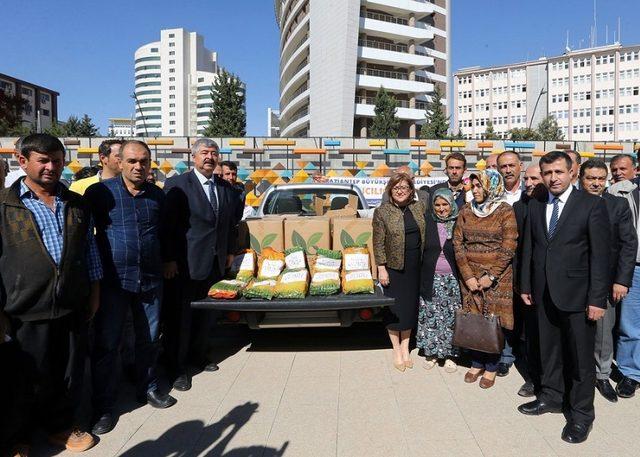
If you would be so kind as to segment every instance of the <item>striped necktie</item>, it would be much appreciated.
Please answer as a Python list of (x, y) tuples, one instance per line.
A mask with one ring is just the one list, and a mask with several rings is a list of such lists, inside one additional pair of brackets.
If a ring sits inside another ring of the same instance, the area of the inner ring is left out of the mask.
[(559, 198), (555, 197), (552, 202), (553, 202), (553, 208), (551, 216), (549, 223), (548, 233), (549, 235), (549, 239), (553, 237), (556, 229), (559, 217)]
[(212, 208), (215, 214), (217, 215), (218, 211), (218, 204), (214, 189), (215, 183), (214, 181), (208, 179), (207, 183), (209, 187), (208, 191), (208, 197)]

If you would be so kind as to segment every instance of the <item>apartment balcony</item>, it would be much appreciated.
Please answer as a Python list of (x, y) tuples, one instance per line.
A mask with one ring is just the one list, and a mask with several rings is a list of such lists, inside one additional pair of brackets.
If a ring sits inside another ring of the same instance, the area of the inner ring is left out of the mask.
[[(282, 104), (282, 100), (286, 100), (290, 95), (291, 91), (299, 87), (302, 82), (307, 76), (310, 71), (310, 64), (307, 58), (298, 66), (297, 70), (294, 74), (289, 80), (285, 81), (286, 80), (281, 81), (280, 90), (280, 101)], [(286, 84), (282, 84), (286, 82)]]
[(401, 14), (414, 13), (427, 15), (435, 12), (435, 9), (432, 3), (422, 0), (364, 0), (364, 5), (373, 9), (380, 9), (392, 13)]
[(288, 37), (282, 36), (281, 39), (281, 51), (280, 56), (283, 60), (295, 50), (290, 47), (294, 43), (301, 43), (301, 37), (306, 33), (308, 33), (308, 28), (310, 19), (310, 15), (306, 14), (301, 20), (298, 24), (294, 26), (291, 33)]
[(287, 122), (287, 117), (293, 113), (303, 105), (308, 102), (310, 95), (310, 90), (307, 82), (306, 82), (301, 86), (294, 92), (288, 97), (281, 102), (281, 111), (280, 118), (281, 122)]
[(280, 81), (287, 80), (293, 73), (291, 70), (295, 68), (299, 65), (301, 61), (309, 57), (309, 52), (310, 40), (307, 34), (303, 39), (299, 45), (294, 48), (295, 50), (287, 59), (286, 61), (281, 61)]
[(434, 65), (434, 58), (425, 55), (409, 53), (409, 46), (402, 44), (395, 44), (372, 40), (360, 40), (358, 48), (358, 58), (373, 63), (407, 67), (414, 67), (422, 68)]
[(281, 137), (285, 138), (290, 136), (294, 132), (301, 129), (304, 126), (309, 124), (310, 118), (309, 112), (308, 108), (302, 110), (297, 113), (291, 118), (286, 126), (281, 125)]
[[(425, 111), (427, 106), (425, 102), (420, 102), (416, 101), (413, 108), (410, 107), (409, 101), (405, 100), (397, 100), (398, 107), (396, 113), (397, 117), (402, 120), (408, 120), (419, 121), (424, 120), (426, 116)], [(355, 114), (356, 116), (365, 117), (375, 117), (375, 98), (369, 97), (356, 97)]]
[(360, 29), (372, 34), (389, 39), (411, 39), (419, 42), (423, 42), (434, 38), (433, 32), (426, 28), (408, 25), (405, 20), (377, 13), (367, 12), (365, 17), (360, 17)]
[(428, 93), (434, 91), (434, 85), (425, 81), (413, 81), (403, 77), (404, 73), (393, 71), (388, 71), (372, 69), (366, 69), (367, 74), (363, 74), (364, 69), (358, 69), (358, 73), (356, 77), (356, 87), (361, 88), (374, 90), (378, 91), (381, 86), (388, 90), (401, 93)]

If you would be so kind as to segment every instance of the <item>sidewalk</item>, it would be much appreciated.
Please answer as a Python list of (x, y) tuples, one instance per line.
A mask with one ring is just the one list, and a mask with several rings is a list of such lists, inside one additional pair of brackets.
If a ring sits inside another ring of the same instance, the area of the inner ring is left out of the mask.
[(245, 347), (221, 363), (219, 372), (196, 375), (190, 392), (172, 392), (179, 404), (167, 410), (154, 410), (147, 405), (122, 415), (114, 431), (104, 436), (95, 448), (82, 456), (185, 456), (198, 455), (221, 456), (342, 456), (346, 457), (399, 456), (554, 456), (619, 456), (637, 454), (637, 425), (640, 421), (640, 401), (636, 398), (609, 404), (596, 393), (596, 423), (588, 441), (582, 445), (570, 445), (559, 439), (564, 421), (563, 415), (523, 416), (515, 408), (525, 400), (515, 394), (523, 381), (514, 369), (507, 378), (498, 378), (494, 388), (487, 390), (463, 383), (464, 367), (451, 375), (442, 369), (424, 370), (414, 351), (415, 369), (400, 373), (393, 368), (390, 351), (385, 349), (286, 352), (278, 348), (256, 349), (254, 345)]

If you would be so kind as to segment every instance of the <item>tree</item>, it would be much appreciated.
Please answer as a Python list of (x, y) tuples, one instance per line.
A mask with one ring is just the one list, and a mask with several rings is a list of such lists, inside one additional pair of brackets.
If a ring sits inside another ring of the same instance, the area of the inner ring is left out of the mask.
[(77, 116), (71, 114), (64, 124), (61, 136), (73, 137), (77, 137), (81, 136), (80, 121)]
[(368, 136), (378, 138), (397, 138), (400, 124), (400, 120), (396, 117), (397, 103), (395, 97), (388, 92), (381, 86), (376, 96), (374, 112), (375, 116)]
[(551, 141), (562, 141), (564, 138), (562, 131), (559, 127), (557, 121), (554, 116), (549, 115), (542, 120), (538, 125), (537, 130), (540, 140)]
[(209, 116), (209, 122), (207, 127), (203, 133), (204, 136), (215, 137), (243, 137), (246, 133), (246, 117), (245, 94), (244, 84), (239, 77), (224, 70), (222, 70), (212, 84), (210, 93), (212, 104)]
[(489, 120), (486, 125), (486, 129), (484, 135), (484, 140), (495, 140), (499, 139), (494, 129), (493, 122)]
[[(93, 123), (91, 118), (85, 113), (80, 121), (78, 129), (79, 134), (75, 136), (88, 137), (94, 137), (98, 135), (100, 130), (96, 127)], [(67, 135), (70, 136), (72, 135)]]
[(66, 136), (66, 132), (65, 125), (66, 124), (57, 122), (57, 120), (54, 120), (51, 125), (51, 126), (45, 129), (44, 132), (45, 133), (55, 136), (59, 138)]
[(527, 128), (512, 128), (508, 133), (509, 138), (513, 141), (535, 141), (541, 139), (538, 133), (535, 129)]
[(426, 120), (421, 130), (421, 137), (428, 139), (446, 139), (449, 128), (449, 117), (445, 115), (442, 103), (442, 94), (438, 86), (436, 86), (430, 102), (427, 103), (426, 112)]
[(4, 90), (0, 90), (0, 136), (20, 136), (29, 133), (30, 128), (22, 124), (22, 115), (28, 103), (20, 94), (13, 95)]

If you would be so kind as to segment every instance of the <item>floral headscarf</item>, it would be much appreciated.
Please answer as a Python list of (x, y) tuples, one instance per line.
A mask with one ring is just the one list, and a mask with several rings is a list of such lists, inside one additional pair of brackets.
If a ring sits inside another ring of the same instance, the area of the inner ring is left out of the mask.
[[(438, 223), (442, 223), (445, 225), (447, 233), (447, 239), (451, 239), (455, 222), (459, 214), (459, 210), (452, 191), (447, 188), (438, 188), (433, 194), (431, 200), (431, 217)], [(441, 198), (448, 202), (451, 208), (450, 214), (446, 218), (442, 218), (435, 212), (435, 201), (437, 198)]]
[(506, 202), (505, 195), (505, 187), (503, 178), (500, 173), (492, 169), (488, 169), (481, 172), (470, 175), (470, 180), (477, 179), (480, 183), (487, 196), (483, 203), (478, 204), (475, 199), (471, 201), (471, 209), (476, 216), (482, 218), (489, 216), (499, 207), (501, 203)]

